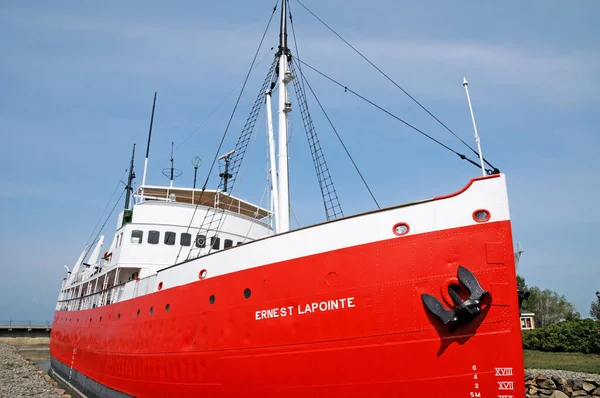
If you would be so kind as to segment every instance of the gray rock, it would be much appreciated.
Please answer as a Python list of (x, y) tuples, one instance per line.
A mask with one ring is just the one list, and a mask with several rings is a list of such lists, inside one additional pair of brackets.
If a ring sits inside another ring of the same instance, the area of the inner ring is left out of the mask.
[(564, 393), (560, 391), (554, 391), (550, 398), (569, 398), (569, 396)]
[(584, 390), (588, 393), (590, 393), (596, 389), (596, 388), (595, 384), (585, 381), (583, 383), (583, 390)]
[(63, 395), (55, 392), (55, 388), (47, 378), (45, 374), (40, 374), (38, 367), (28, 362), (18, 353), (17, 349), (3, 342), (0, 342), (0, 397), (28, 397), (51, 398), (63, 398)]
[(577, 390), (579, 391), (575, 391), (571, 396), (572, 397), (588, 397), (587, 393), (583, 390)]
[(539, 388), (543, 389), (554, 390), (556, 389), (556, 385), (552, 379), (548, 379), (544, 378), (545, 379), (537, 378), (538, 382), (537, 384)]
[(543, 375), (547, 378), (551, 378), (554, 376), (562, 377), (568, 380), (572, 380), (577, 378), (584, 379), (591, 378), (589, 379), (600, 380), (600, 375), (591, 373), (575, 372), (570, 371), (558, 370), (545, 369), (541, 370), (537, 369), (525, 369), (525, 375), (526, 377), (530, 376)]

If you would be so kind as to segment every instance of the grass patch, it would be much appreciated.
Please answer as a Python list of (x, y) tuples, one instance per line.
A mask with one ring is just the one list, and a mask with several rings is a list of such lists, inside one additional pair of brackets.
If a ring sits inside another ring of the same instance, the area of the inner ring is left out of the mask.
[(536, 369), (554, 369), (581, 372), (600, 374), (600, 355), (594, 354), (571, 353), (559, 352), (546, 352), (530, 350), (524, 350), (524, 354), (525, 368)]

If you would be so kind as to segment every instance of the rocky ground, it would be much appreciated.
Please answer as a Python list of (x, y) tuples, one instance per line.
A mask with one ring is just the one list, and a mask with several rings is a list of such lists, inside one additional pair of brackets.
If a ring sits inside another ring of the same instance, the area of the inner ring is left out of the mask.
[(600, 375), (582, 373), (556, 370), (545, 370), (527, 369), (525, 372), (526, 397), (531, 398), (537, 397), (552, 398), (568, 398), (572, 397), (581, 398), (595, 398), (600, 397)]
[(57, 387), (57, 383), (35, 365), (24, 359), (14, 347), (3, 342), (0, 342), (0, 397), (29, 397), (52, 398), (66, 398), (71, 397), (65, 391)]

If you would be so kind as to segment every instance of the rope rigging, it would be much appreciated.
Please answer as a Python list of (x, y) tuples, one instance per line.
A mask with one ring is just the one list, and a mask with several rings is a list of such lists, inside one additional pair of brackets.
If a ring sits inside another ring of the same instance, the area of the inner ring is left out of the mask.
[[(233, 109), (228, 121), (204, 183), (196, 205), (186, 231), (187, 233), (190, 229), (197, 211), (207, 187), (211, 175), (220, 153), (234, 116), (248, 81), (250, 75), (253, 69), (266, 35), (276, 11), (279, 0), (277, 0), (274, 6), (250, 66), (239, 94), (237, 98)], [(255, 106), (252, 108), (251, 115), (244, 128), (243, 132), (236, 145), (236, 150), (240, 147), (243, 151), (234, 153), (233, 163), (232, 167), (237, 168), (235, 172), (231, 172), (233, 180), (231, 186), (233, 187), (239, 166), (241, 162), (245, 148), (249, 139), (244, 133), (249, 127), (250, 133), (253, 129), (253, 122), (250, 129), (249, 122), (254, 115), (254, 122), (261, 106), (257, 107), (255, 101)], [(271, 67), (271, 72), (263, 84), (264, 85), (268, 84), (272, 78), (272, 74), (277, 61), (274, 61)], [(206, 211), (200, 230), (206, 229), (205, 225), (208, 215), (212, 211)], [(212, 208), (213, 217), (208, 227), (212, 225), (216, 214), (220, 209), (216, 209)], [(175, 262), (177, 263), (183, 247), (182, 245), (179, 249)], [(190, 256), (194, 246), (191, 246), (188, 256)], [(264, 93), (264, 89), (261, 91)]]
[[(193, 136), (198, 131), (200, 127), (210, 119), (215, 113), (227, 100), (234, 93), (245, 83), (242, 81), (223, 98), (220, 103), (207, 114), (185, 138), (179, 142), (175, 148), (175, 152)], [(255, 63), (254, 67), (251, 69), (253, 70), (264, 61), (265, 58), (270, 54), (274, 47), (272, 47), (266, 51), (259, 61)]]
[[(89, 242), (101, 221), (104, 214), (108, 208), (115, 194), (123, 182), (123, 178), (124, 178), (126, 173), (128, 172), (129, 168), (126, 168), (118, 182), (108, 201), (105, 206), (98, 219), (95, 225), (86, 242), (85, 246), (88, 246)], [(95, 242), (102, 229), (106, 223), (106, 220), (103, 225), (94, 239), (93, 242), (95, 245)], [(122, 195), (117, 199), (117, 204), (120, 199)], [(112, 211), (108, 217), (109, 218), (112, 213)], [(128, 188), (126, 186), (125, 190)]]
[(127, 190), (123, 190), (120, 195), (117, 199), (113, 207), (110, 212), (107, 216), (104, 222), (98, 231), (91, 245), (89, 246), (91, 247), (95, 245), (100, 235), (100, 234), (116, 208), (119, 202)]
[[(469, 162), (478, 168), (480, 168), (480, 164), (467, 157), (467, 156), (458, 152), (421, 130), (389, 111), (346, 86), (324, 73), (318, 70), (300, 59), (296, 58), (297, 62), (302, 64), (314, 71), (345, 90), (345, 92), (349, 92), (380, 110), (429, 139), (460, 157), (460, 158)], [(497, 169), (486, 169), (487, 174), (493, 174), (497, 172)]]
[[(308, 106), (304, 84), (304, 78), (292, 80), (294, 89), (299, 106), (301, 116), (307, 137), (312, 158), (318, 180), (327, 220), (343, 217), (343, 211), (321, 146)], [(290, 9), (289, 15), (294, 41), (296, 52), (298, 55), (298, 48), (292, 16)], [(289, 54), (289, 67), (293, 76), (297, 76), (293, 61), (294, 58)], [(286, 1), (289, 7), (289, 0), (284, 0)]]
[[(462, 139), (458, 135), (439, 119), (415, 98), (378, 67), (357, 49), (353, 46), (332, 28), (320, 18), (310, 10), (307, 6), (303, 4), (301, 0), (296, 0), (300, 5), (328, 29), (341, 40), (360, 56), (381, 74), (395, 86), (399, 89), (435, 120), (442, 126), (475, 154), (479, 157), (479, 153)], [(484, 158), (483, 157), (484, 162), (493, 170), (487, 169), (488, 174), (495, 173), (499, 173), (499, 170)]]
[(359, 169), (353, 158), (349, 152), (346, 146), (338, 132), (317, 96), (312, 87), (309, 83), (304, 74), (300, 70), (300, 74), (304, 82), (305, 82), (330, 125), (343, 148), (346, 153), (351, 161), (353, 165), (360, 177), (363, 183), (367, 189), (371, 197), (379, 210), (381, 208), (373, 193)]

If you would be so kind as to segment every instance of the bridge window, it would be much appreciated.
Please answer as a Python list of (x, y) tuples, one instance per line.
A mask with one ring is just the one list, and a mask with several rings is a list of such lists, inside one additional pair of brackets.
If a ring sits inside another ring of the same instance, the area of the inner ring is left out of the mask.
[(225, 239), (224, 242), (224, 248), (229, 248), (233, 246), (233, 241), (229, 239)]
[(131, 243), (135, 244), (139, 244), (142, 243), (143, 237), (143, 231), (139, 230), (133, 230), (131, 234)]
[(200, 234), (196, 236), (196, 240), (195, 243), (196, 247), (200, 248), (204, 248), (206, 245), (206, 236), (204, 235), (200, 235)]
[(175, 232), (167, 231), (166, 233), (165, 231), (164, 242), (165, 244), (169, 245), (173, 245), (175, 244), (176, 234)]
[(181, 235), (180, 242), (181, 246), (190, 246), (191, 244), (191, 234), (187, 233), (182, 233)]
[(237, 245), (241, 245), (244, 243), (240, 241), (239, 241), (235, 244)]
[(160, 233), (159, 231), (151, 230), (148, 235), (148, 243), (153, 244), (158, 244), (160, 239)]
[(215, 236), (214, 236), (212, 237), (211, 238), (211, 245), (212, 249), (217, 250), (221, 249), (220, 248), (220, 238)]

